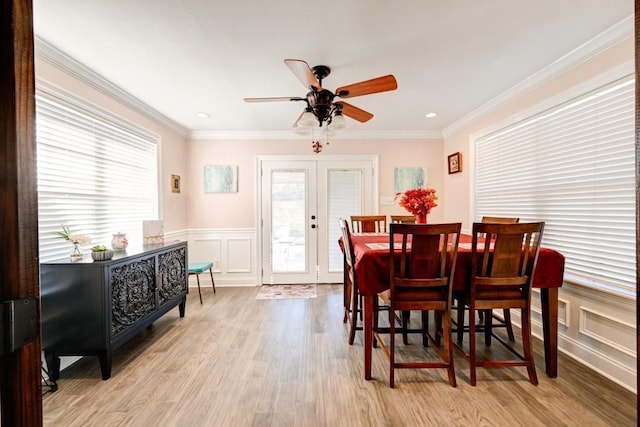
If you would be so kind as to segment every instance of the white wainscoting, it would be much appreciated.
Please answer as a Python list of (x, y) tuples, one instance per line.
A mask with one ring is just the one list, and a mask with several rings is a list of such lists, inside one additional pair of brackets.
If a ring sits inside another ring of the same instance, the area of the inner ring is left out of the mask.
[[(188, 244), (188, 256), (189, 262), (200, 262), (211, 261), (214, 265), (213, 272), (216, 286), (258, 286), (260, 274), (257, 270), (257, 258), (258, 254), (256, 242), (256, 229), (192, 229), (178, 232), (166, 233), (165, 240), (186, 240)], [(209, 274), (200, 275), (201, 286), (206, 288), (210, 282)], [(195, 280), (191, 277), (189, 286), (197, 286)]]
[[(636, 309), (635, 300), (566, 282), (559, 291), (558, 336), (559, 351), (571, 357), (631, 391), (637, 392), (635, 311)], [(532, 318), (533, 334), (542, 340), (542, 325), (538, 291), (534, 289), (532, 308)], [(520, 326), (520, 314), (518, 310), (512, 310), (512, 322)], [(562, 376), (561, 366), (557, 375)], [(515, 340), (520, 341), (517, 335)]]

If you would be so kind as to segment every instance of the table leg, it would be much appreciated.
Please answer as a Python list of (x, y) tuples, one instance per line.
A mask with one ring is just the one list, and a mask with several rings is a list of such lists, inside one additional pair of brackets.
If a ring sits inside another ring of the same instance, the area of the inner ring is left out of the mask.
[(541, 288), (540, 292), (542, 313), (543, 331), (545, 355), (545, 367), (547, 375), (552, 378), (557, 377), (558, 340), (558, 288)]
[(363, 303), (364, 318), (364, 326), (363, 330), (364, 334), (364, 359), (365, 379), (369, 380), (373, 377), (371, 376), (372, 360), (373, 334), (374, 312), (374, 305), (376, 296), (363, 296), (364, 304)]

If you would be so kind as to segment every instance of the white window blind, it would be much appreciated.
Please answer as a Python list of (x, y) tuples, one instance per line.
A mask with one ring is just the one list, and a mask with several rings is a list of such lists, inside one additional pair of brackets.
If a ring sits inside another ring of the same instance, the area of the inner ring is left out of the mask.
[(635, 202), (634, 81), (632, 77), (627, 77), (476, 140), (475, 187), (475, 217), (477, 221), (483, 216), (507, 216), (520, 217), (522, 221), (545, 220), (544, 245), (556, 249), (566, 257), (565, 279), (579, 283), (629, 295), (635, 294), (636, 279), (635, 254)]
[(340, 227), (336, 226), (341, 218), (349, 219), (352, 214), (362, 212), (363, 198), (362, 192), (363, 186), (363, 171), (356, 169), (329, 169), (327, 177), (327, 184), (328, 188), (327, 205), (328, 212), (327, 219), (328, 246), (329, 252), (328, 256), (329, 260), (329, 272), (341, 272), (343, 268), (343, 257), (342, 252), (336, 243), (341, 235)]
[(66, 224), (73, 233), (89, 235), (91, 243), (83, 246), (86, 253), (91, 245), (101, 244), (109, 247), (113, 233), (124, 232), (132, 245), (142, 243), (142, 220), (158, 219), (158, 180), (157, 137), (123, 120), (43, 83), (39, 82), (36, 94), (36, 124), (40, 261), (45, 262), (70, 256), (72, 244), (54, 235)]

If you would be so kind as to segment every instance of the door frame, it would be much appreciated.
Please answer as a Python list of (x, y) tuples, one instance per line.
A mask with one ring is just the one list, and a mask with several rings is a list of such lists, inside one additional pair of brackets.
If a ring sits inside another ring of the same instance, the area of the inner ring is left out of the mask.
[[(0, 127), (2, 134), (2, 143), (0, 147), (0, 162), (4, 170), (0, 184), (5, 218), (0, 233), (5, 244), (0, 255), (0, 302), (28, 297), (34, 297), (39, 300), (37, 175), (36, 168), (35, 117), (35, 89), (33, 11), (32, 0), (10, 0), (2, 3), (0, 10), (0, 54), (3, 59), (0, 66)], [(0, 357), (0, 380), (1, 424), (9, 426), (16, 425), (43, 425), (42, 401), (41, 342), (38, 329), (35, 340), (9, 354)], [(38, 303), (37, 318), (39, 324), (40, 312)]]
[(256, 158), (256, 220), (255, 224), (256, 236), (256, 249), (255, 254), (256, 258), (258, 286), (262, 286), (264, 267), (263, 262), (264, 258), (263, 247), (262, 194), (262, 178), (261, 174), (263, 162), (270, 161), (304, 161), (327, 162), (352, 161), (370, 161), (372, 164), (372, 204), (376, 212), (371, 212), (371, 214), (376, 214), (379, 207), (379, 156), (372, 154), (370, 155), (324, 155), (320, 156), (316, 155), (258, 155)]

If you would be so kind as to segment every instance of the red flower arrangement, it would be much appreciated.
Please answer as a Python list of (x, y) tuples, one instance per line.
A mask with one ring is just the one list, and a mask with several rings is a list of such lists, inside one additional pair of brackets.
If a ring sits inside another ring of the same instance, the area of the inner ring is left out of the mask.
[(432, 208), (438, 206), (435, 201), (439, 198), (436, 194), (436, 190), (432, 188), (418, 188), (416, 189), (410, 189), (402, 193), (396, 193), (395, 200), (398, 200), (399, 205), (404, 208), (413, 215), (425, 215), (429, 214)]

